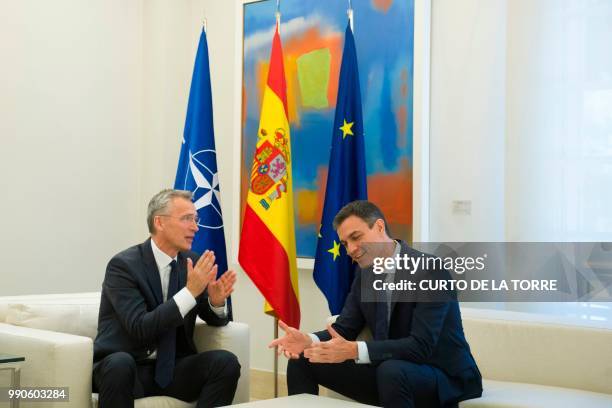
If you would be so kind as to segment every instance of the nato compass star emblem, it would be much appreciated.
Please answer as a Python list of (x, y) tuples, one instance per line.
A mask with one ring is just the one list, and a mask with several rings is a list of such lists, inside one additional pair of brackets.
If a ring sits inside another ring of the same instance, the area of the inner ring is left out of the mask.
[(189, 151), (189, 170), (186, 175), (185, 183), (184, 189), (192, 191), (194, 204), (200, 218), (198, 226), (202, 228), (215, 229), (219, 229), (223, 228), (223, 224), (220, 201), (220, 194), (218, 174), (216, 166), (216, 154), (215, 150), (210, 149), (206, 150), (201, 150), (193, 154)]

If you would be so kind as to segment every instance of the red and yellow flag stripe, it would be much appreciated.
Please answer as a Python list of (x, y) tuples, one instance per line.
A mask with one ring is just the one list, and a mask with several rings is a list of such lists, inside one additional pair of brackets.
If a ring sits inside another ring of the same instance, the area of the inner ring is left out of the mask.
[(286, 85), (278, 23), (273, 40), (267, 82), (264, 90), (256, 150), (253, 163), (239, 250), (239, 262), (263, 295), (267, 302), (266, 309), (291, 326), (298, 328), (300, 323), (300, 316), (295, 237), (290, 136), (288, 117)]

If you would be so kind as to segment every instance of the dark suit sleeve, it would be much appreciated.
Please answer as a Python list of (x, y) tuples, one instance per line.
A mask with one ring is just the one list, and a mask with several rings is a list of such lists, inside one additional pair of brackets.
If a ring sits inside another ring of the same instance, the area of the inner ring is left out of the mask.
[(399, 339), (374, 341), (374, 340), (366, 342), (370, 359), (372, 363), (379, 363), (388, 359), (396, 359), (412, 361), (419, 364), (425, 363), (432, 354), (439, 340), (449, 308), (449, 302), (420, 302), (415, 305), (412, 319), (411, 334), (407, 337)]
[[(361, 281), (361, 271), (358, 270), (352, 284), (351, 289), (348, 295), (342, 310), (336, 321), (332, 326), (342, 337), (350, 341), (354, 341), (365, 326), (365, 320), (360, 305)], [(331, 339), (331, 336), (327, 330), (325, 330), (314, 333), (321, 341), (327, 341)]]
[(143, 343), (150, 341), (165, 331), (183, 324), (183, 319), (174, 300), (170, 299), (151, 311), (147, 311), (146, 302), (139, 287), (139, 283), (127, 263), (120, 258), (115, 257), (108, 263), (105, 279), (103, 283), (103, 290), (112, 305), (118, 319), (123, 327), (132, 338)]
[(208, 293), (206, 289), (203, 294), (196, 299), (197, 303), (197, 312), (199, 317), (203, 320), (210, 326), (224, 326), (229, 323), (229, 319), (227, 315), (225, 317), (221, 318), (214, 313), (210, 306), (208, 298)]

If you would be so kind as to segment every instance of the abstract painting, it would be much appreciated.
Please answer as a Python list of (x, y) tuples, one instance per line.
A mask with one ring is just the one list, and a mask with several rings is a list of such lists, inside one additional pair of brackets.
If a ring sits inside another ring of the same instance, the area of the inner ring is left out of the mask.
[[(363, 110), (369, 199), (378, 205), (386, 215), (393, 237), (411, 241), (413, 220), (413, 89), (414, 67), (414, 0), (356, 0), (352, 2), (354, 13), (354, 34), (358, 57)], [(281, 0), (281, 32), (284, 57), (293, 161), (293, 180), (297, 255), (306, 258), (314, 256), (325, 191), (344, 34), (347, 24), (347, 1), (333, 0)], [(243, 210), (258, 130), (263, 89), (267, 75), (272, 37), (275, 27), (276, 0), (243, 3), (244, 28), (243, 49), (241, 201)]]

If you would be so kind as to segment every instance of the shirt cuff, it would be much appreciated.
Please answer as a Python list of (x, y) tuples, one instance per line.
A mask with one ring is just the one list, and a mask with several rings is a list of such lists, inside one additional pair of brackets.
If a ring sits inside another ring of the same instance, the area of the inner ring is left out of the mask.
[(196, 301), (195, 299), (186, 287), (183, 288), (173, 296), (173, 298), (178, 307), (180, 313), (183, 319), (188, 312), (196, 306)]
[(358, 358), (354, 361), (358, 364), (367, 364), (371, 363), (369, 356), (369, 354), (366, 343), (363, 341), (357, 341), (358, 353)]
[(225, 300), (223, 306), (213, 306), (210, 301), (210, 298), (208, 298), (208, 302), (211, 309), (219, 318), (225, 318), (227, 315), (227, 303)]
[(308, 333), (308, 335), (309, 335), (313, 342), (313, 343), (317, 343), (321, 341), (320, 340), (317, 335), (316, 335), (312, 333)]

